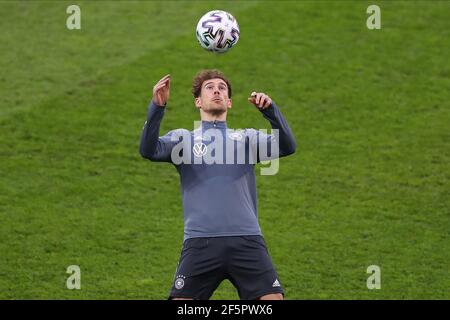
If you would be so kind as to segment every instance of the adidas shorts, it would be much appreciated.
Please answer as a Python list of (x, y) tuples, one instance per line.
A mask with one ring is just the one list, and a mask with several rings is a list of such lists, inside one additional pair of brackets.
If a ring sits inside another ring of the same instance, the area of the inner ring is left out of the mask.
[(184, 241), (180, 259), (178, 264), (169, 298), (189, 298), (205, 300), (210, 298), (214, 291), (224, 279), (228, 279), (237, 289), (240, 299), (245, 300), (253, 300), (267, 294), (278, 293), (285, 295), (262, 236), (253, 235), (251, 236), (236, 236), (201, 238), (191, 238)]

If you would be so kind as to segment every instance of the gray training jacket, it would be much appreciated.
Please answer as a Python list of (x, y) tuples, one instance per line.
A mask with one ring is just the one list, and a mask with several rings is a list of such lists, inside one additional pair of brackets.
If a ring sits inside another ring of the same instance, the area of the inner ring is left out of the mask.
[(176, 129), (159, 138), (160, 124), (166, 109), (151, 102), (141, 138), (140, 155), (152, 161), (172, 163), (179, 172), (180, 178), (184, 216), (184, 240), (197, 237), (208, 237), (254, 235), (262, 235), (258, 220), (256, 182), (254, 167), (255, 163), (265, 160), (271, 160), (294, 153), (296, 148), (295, 139), (286, 121), (274, 103), (266, 109), (260, 111), (271, 124), (273, 130), (270, 135), (254, 129), (232, 130), (227, 128), (227, 121), (201, 121), (201, 125), (196, 130)]

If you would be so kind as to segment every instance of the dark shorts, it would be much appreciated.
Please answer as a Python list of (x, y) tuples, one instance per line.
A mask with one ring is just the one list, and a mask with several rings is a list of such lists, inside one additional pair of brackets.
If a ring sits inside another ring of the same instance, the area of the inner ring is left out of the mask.
[(267, 294), (278, 293), (284, 294), (280, 281), (269, 254), (262, 236), (229, 236), (227, 237), (193, 238), (184, 241), (180, 259), (178, 264), (169, 298), (189, 298), (206, 300), (210, 298), (214, 291), (224, 279), (228, 279), (237, 289), (240, 299), (247, 300), (253, 300)]

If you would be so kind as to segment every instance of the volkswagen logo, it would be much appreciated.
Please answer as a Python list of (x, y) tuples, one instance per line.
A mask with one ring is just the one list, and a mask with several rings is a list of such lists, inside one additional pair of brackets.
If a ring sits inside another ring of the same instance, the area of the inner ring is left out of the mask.
[(203, 143), (195, 143), (192, 150), (193, 150), (193, 152), (196, 157), (200, 157), (204, 156), (207, 152), (207, 146)]

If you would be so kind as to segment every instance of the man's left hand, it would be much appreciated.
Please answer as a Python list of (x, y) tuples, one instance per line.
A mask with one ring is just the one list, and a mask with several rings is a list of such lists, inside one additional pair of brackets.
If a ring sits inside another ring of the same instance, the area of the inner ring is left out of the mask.
[(272, 101), (270, 97), (264, 93), (262, 93), (252, 92), (251, 96), (248, 99), (248, 101), (257, 107), (258, 109), (263, 110), (269, 107), (272, 103)]

